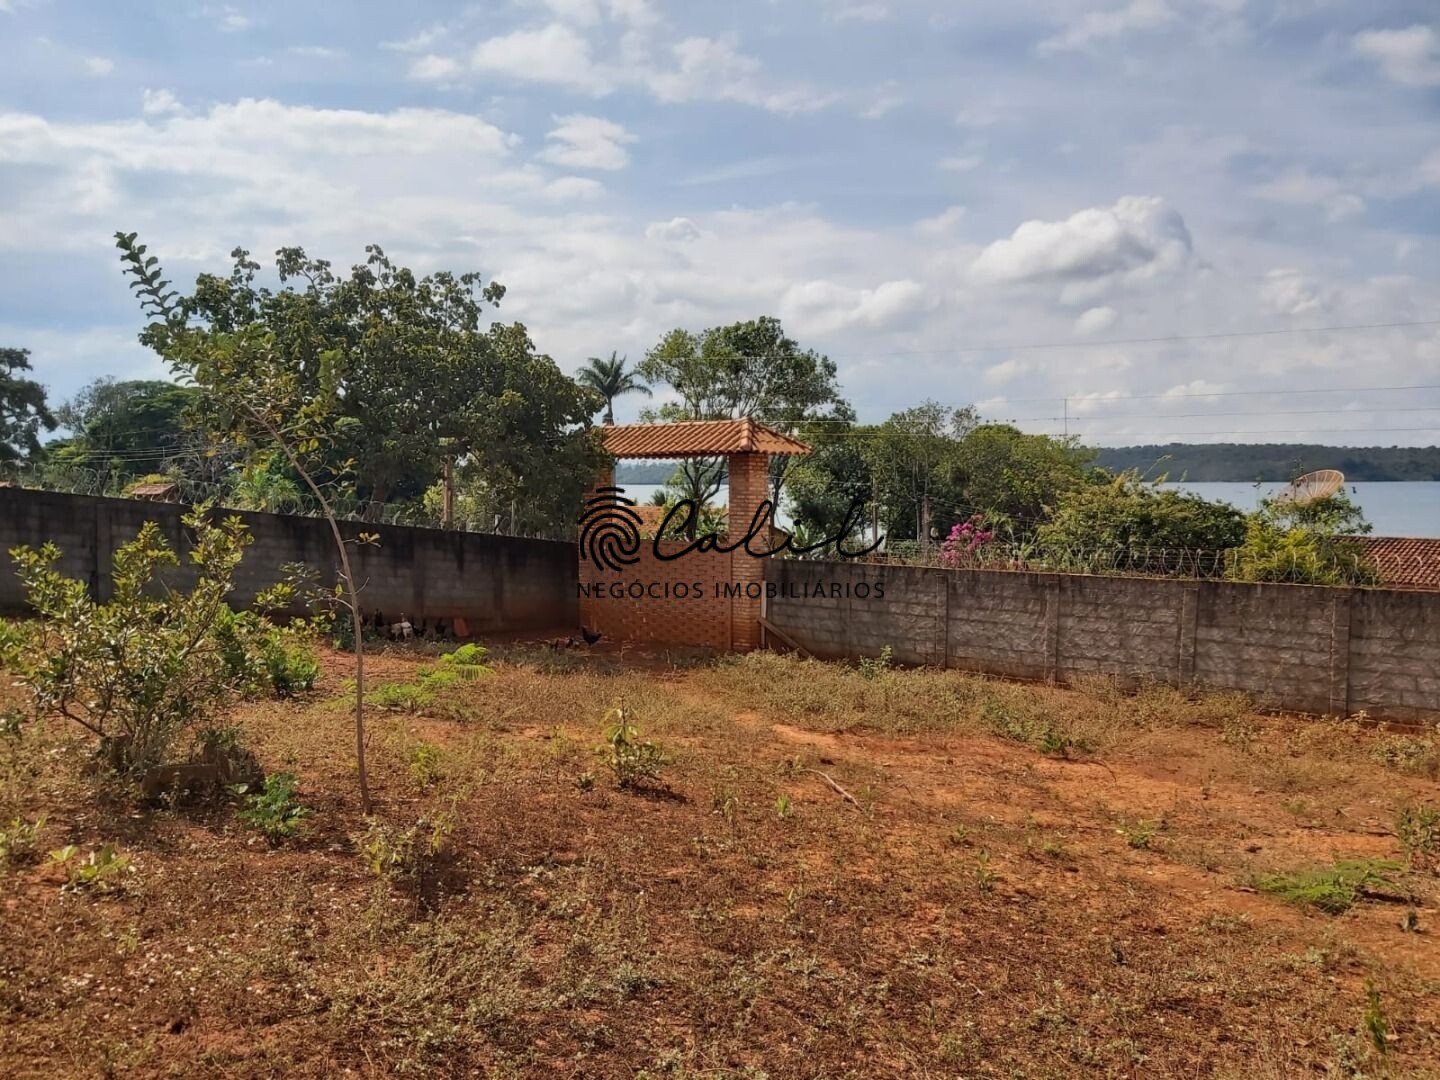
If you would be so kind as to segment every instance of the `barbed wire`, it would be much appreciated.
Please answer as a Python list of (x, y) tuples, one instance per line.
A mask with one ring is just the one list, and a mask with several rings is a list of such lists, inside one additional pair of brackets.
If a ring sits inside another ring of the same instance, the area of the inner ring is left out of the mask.
[(1209, 549), (1134, 547), (1037, 546), (1013, 543), (986, 543), (972, 550), (946, 551), (941, 545), (889, 539), (884, 551), (871, 553), (861, 561), (884, 565), (1118, 576), (1159, 577), (1180, 579), (1282, 582), (1305, 584), (1342, 584), (1357, 587), (1432, 589), (1436, 586), (1408, 580), (1406, 571), (1432, 572), (1432, 564), (1419, 554), (1377, 553), (1366, 550), (1363, 538), (1342, 538), (1340, 544), (1348, 550), (1274, 552), (1262, 555), (1263, 574), (1253, 573), (1252, 555), (1239, 548)]
[[(515, 528), (506, 514), (495, 514), (488, 520), (456, 519), (445, 525), (439, 513), (417, 503), (379, 503), (336, 496), (329, 499), (331, 510), (339, 520), (403, 527), (412, 527), (536, 539), (574, 540), (574, 528), (535, 531)], [(322, 518), (323, 510), (314, 496), (301, 492), (269, 492), (258, 498), (242, 498), (229, 486), (190, 478), (165, 476), (150, 482), (172, 486), (163, 500), (139, 498), (135, 501), (158, 501), (185, 504), (208, 502), (220, 508), (239, 511)], [(136, 498), (126, 494), (126, 489), (144, 481), (140, 478), (119, 476), (115, 473), (81, 467), (21, 469), (0, 474), (0, 481), (14, 487), (60, 493), (115, 498)]]

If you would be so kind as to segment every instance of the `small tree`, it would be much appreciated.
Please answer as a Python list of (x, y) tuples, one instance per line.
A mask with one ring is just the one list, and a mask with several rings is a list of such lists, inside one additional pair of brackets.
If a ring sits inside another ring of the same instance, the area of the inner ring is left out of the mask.
[[(30, 693), (36, 715), (59, 714), (98, 736), (121, 773), (138, 778), (149, 768), (162, 764), (181, 737), (207, 726), (221, 705), (243, 689), (227, 661), (218, 629), (229, 613), (225, 602), (250, 535), (237, 516), (214, 525), (202, 506), (183, 518), (194, 539), (188, 556), (197, 574), (192, 589), (155, 588), (160, 573), (181, 563), (154, 522), (145, 523), (136, 538), (113, 553), (113, 596), (103, 604), (91, 599), (86, 581), (67, 578), (55, 568), (62, 552), (53, 544), (12, 549), (11, 554), (31, 607), (40, 618), (0, 625), (0, 661)], [(261, 602), (286, 600), (284, 585)]]
[[(170, 288), (155, 256), (146, 256), (146, 246), (136, 243), (136, 234), (116, 233), (116, 244), (143, 311), (153, 319), (140, 338), (167, 360), (176, 376), (193, 382), (202, 392), (213, 417), (236, 443), (280, 451), (315, 498), (330, 529), (340, 567), (335, 595), (350, 614), (355, 662), (354, 733), (361, 812), (372, 812), (365, 752), (364, 692), (365, 682), (363, 634), (358, 593), (348, 548), (329, 500), (304, 458), (319, 453), (343, 426), (336, 397), (336, 354), (321, 354), (318, 376), (313, 380), (277, 350), (274, 333), (262, 324), (251, 322), (224, 329), (189, 326), (188, 308)], [(374, 541), (372, 535), (361, 533), (360, 542)]]
[(1342, 490), (1328, 497), (1303, 502), (1282, 498), (1263, 499), (1258, 510), (1247, 519), (1244, 541), (1234, 553), (1227, 574), (1237, 580), (1263, 582), (1286, 582), (1321, 585), (1365, 585), (1379, 583), (1378, 568), (1367, 557), (1357, 538), (1372, 531), (1362, 512)]

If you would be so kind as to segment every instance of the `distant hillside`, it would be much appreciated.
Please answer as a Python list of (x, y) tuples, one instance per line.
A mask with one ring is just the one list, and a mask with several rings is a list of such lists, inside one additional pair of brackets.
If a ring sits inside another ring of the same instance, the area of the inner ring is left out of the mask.
[(1146, 474), (1167, 473), (1170, 480), (1248, 482), (1266, 481), (1287, 482), (1299, 473), (1330, 467), (1342, 471), (1349, 481), (1440, 481), (1440, 447), (1334, 447), (1300, 444), (1245, 444), (1228, 443), (1152, 445), (1099, 449), (1096, 464), (1111, 470), (1137, 469)]
[(668, 482), (677, 470), (677, 462), (620, 462), (616, 467), (615, 475), (617, 484), (623, 486), (629, 484), (659, 485)]

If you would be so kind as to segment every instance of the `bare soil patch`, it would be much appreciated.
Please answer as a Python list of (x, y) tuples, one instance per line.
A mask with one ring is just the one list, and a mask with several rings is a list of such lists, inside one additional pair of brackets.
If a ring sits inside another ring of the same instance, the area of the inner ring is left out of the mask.
[[(310, 816), (300, 837), (272, 847), (225, 806), (142, 810), (86, 770), (93, 748), (56, 720), (6, 742), (0, 822), (43, 817), (40, 848), (116, 846), (133, 864), (113, 892), (61, 892), (65, 871), (48, 861), (0, 868), (0, 1074), (7, 1076), (985, 1077), (1440, 1076), (1440, 879), (1403, 851), (1394, 829), (1401, 808), (1437, 804), (1435, 734), (1398, 734), (1355, 723), (1257, 715), (1244, 702), (1152, 688), (1130, 695), (1100, 681), (1069, 692), (933, 671), (870, 671), (769, 656), (714, 660), (685, 655), (556, 652), (513, 644), (495, 649), (493, 674), (402, 709), (374, 711), (370, 747), (381, 820), (399, 829), (425, 815), (451, 815), (448, 862), (423, 888), (398, 887), (371, 874), (355, 792), (343, 655), (326, 655), (320, 689), (300, 701), (247, 703), (233, 717), (267, 769), (295, 772)], [(1295, 904), (1259, 888), (1268, 874), (1332, 865), (1336, 859), (1406, 863), (1340, 915)], [(658, 784), (623, 791), (596, 755), (605, 710), (623, 703), (667, 756)], [(387, 647), (370, 668), (375, 686), (414, 678), (424, 650)]]

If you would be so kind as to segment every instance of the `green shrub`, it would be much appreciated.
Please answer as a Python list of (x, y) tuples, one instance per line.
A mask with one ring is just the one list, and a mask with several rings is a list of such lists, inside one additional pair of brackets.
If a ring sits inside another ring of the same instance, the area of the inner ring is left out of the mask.
[[(195, 569), (195, 584), (188, 589), (170, 587), (162, 576), (181, 562), (155, 523), (147, 521), (135, 539), (115, 550), (112, 562), (113, 594), (104, 604), (91, 599), (87, 581), (63, 577), (56, 569), (61, 551), (53, 544), (10, 551), (29, 604), (40, 618), (7, 626), (0, 636), (0, 660), (29, 693), (33, 713), (65, 716), (101, 738), (111, 766), (136, 779), (167, 760), (184, 736), (206, 726), (228, 700), (245, 689), (248, 666), (237, 656), (243, 637), (233, 631), (238, 618), (224, 604), (250, 537), (237, 516), (213, 524), (204, 506), (183, 518), (193, 540), (188, 556)], [(244, 621), (269, 626), (258, 614)]]
[(115, 845), (107, 843), (92, 851), (82, 859), (75, 858), (79, 851), (78, 846), (70, 845), (50, 852), (51, 861), (64, 867), (67, 874), (67, 880), (61, 891), (70, 892), (91, 891), (99, 893), (109, 893), (120, 888), (126, 875), (134, 872), (129, 856), (118, 854)]
[(1380, 763), (1403, 772), (1440, 779), (1440, 749), (1433, 738), (1392, 735), (1379, 740), (1372, 749), (1371, 756)]
[(639, 729), (632, 719), (629, 710), (623, 707), (614, 707), (606, 714), (605, 743), (595, 751), (602, 761), (615, 774), (618, 786), (625, 788), (634, 788), (658, 779), (661, 767), (666, 763), (663, 751), (657, 744), (641, 738)]
[(296, 795), (296, 778), (292, 773), (280, 772), (266, 777), (262, 791), (247, 794), (242, 787), (239, 791), (245, 802), (238, 815), (244, 823), (261, 832), (272, 845), (294, 836), (300, 831), (302, 821), (312, 812), (300, 803)]
[(883, 646), (878, 656), (874, 657), (861, 657), (858, 662), (859, 671), (862, 677), (872, 681), (880, 677), (891, 668), (893, 660), (893, 648), (888, 644)]
[(1431, 867), (1440, 856), (1440, 809), (1427, 806), (1411, 805), (1401, 810), (1396, 819), (1396, 835), (1412, 867), (1419, 869)]
[(452, 855), (450, 840), (455, 824), (453, 813), (441, 813), (422, 816), (413, 824), (402, 827), (372, 819), (361, 844), (362, 853), (371, 872), (391, 884), (417, 885), (443, 867)]
[(1356, 904), (1365, 890), (1392, 883), (1391, 875), (1401, 869), (1401, 864), (1386, 860), (1338, 860), (1330, 867), (1261, 876), (1256, 883), (1259, 889), (1294, 904), (1313, 907), (1328, 914), (1342, 914)]
[(16, 815), (8, 824), (0, 827), (0, 864), (13, 865), (26, 865), (37, 861), (39, 854), (39, 835), (47, 819), (43, 815), (32, 823)]
[(441, 752), (439, 747), (429, 742), (421, 741), (412, 746), (407, 754), (410, 778), (422, 790), (426, 790), (438, 783), (445, 777), (441, 762)]
[(290, 697), (313, 688), (321, 671), (313, 648), (314, 628), (308, 620), (298, 620), (285, 627), (276, 625), (256, 611), (234, 612), (227, 608), (216, 621), (216, 640), (229, 678), (240, 691), (252, 695), (268, 693), (278, 697)]

